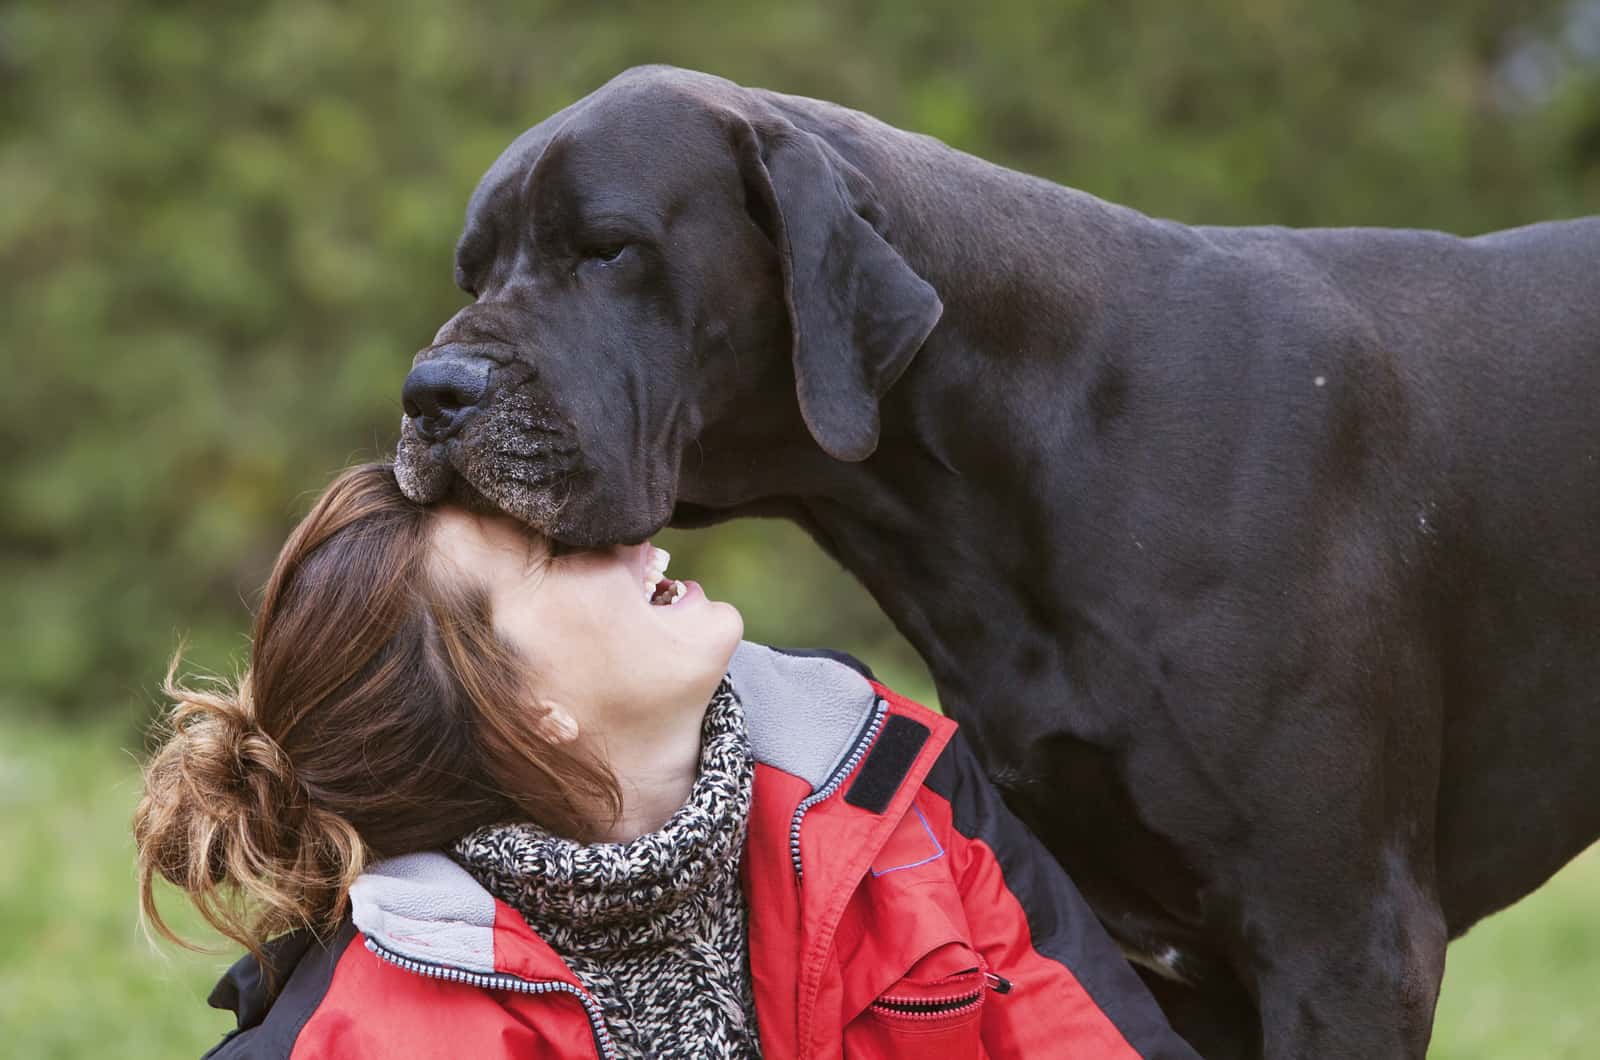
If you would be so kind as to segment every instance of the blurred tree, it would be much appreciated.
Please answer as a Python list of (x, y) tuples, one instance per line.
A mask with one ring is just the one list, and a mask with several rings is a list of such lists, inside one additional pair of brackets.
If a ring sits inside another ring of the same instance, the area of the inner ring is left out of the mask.
[[(15, 0), (0, 10), (0, 320), (4, 320), (0, 499), (0, 710), (65, 712), (150, 707), (150, 690), (180, 631), (191, 632), (195, 662), (222, 669), (240, 655), (247, 609), (289, 524), (342, 463), (391, 449), (400, 414), (397, 390), (411, 355), (462, 302), (450, 283), (452, 247), (470, 188), (512, 136), (632, 64), (660, 60), (853, 106), (991, 159), (1151, 212), (1197, 223), (1396, 224), (1470, 232), (1600, 209), (1600, 5), (1593, 0), (1369, 2), (994, 0), (979, 18), (949, 0), (658, 3), (486, 2), (463, 8), (419, 2), (323, 4)], [(755, 638), (848, 646), (916, 687), (919, 666), (863, 593), (791, 528), (754, 522), (665, 541), (689, 571), (740, 604)]]

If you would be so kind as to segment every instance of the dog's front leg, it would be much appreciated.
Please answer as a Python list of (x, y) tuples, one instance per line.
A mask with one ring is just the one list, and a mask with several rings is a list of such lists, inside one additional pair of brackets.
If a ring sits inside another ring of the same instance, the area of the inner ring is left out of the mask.
[[(1447, 930), (1435, 883), (1434, 825), (1439, 762), (1436, 738), (1437, 694), (1428, 688), (1425, 665), (1407, 666), (1390, 652), (1390, 669), (1344, 671), (1340, 688), (1325, 674), (1308, 682), (1287, 710), (1293, 724), (1266, 739), (1292, 731), (1295, 741), (1274, 751), (1273, 779), (1262, 777), (1248, 787), (1256, 826), (1246, 844), (1251, 849), (1227, 865), (1230, 880), (1208, 905), (1219, 912), (1238, 901), (1226, 930), (1243, 961), (1237, 969), (1258, 1000), (1266, 1058), (1424, 1058), (1445, 960)], [(1332, 651), (1329, 670), (1349, 655)]]
[(1258, 970), (1256, 982), (1262, 1020), (1264, 1055), (1269, 1058), (1424, 1058), (1445, 960), (1446, 932), (1439, 905), (1402, 862), (1385, 857), (1382, 864), (1367, 866), (1363, 874), (1376, 874), (1363, 893), (1353, 882), (1338, 883), (1306, 895), (1275, 894), (1254, 911), (1254, 923), (1262, 938), (1275, 938), (1273, 964)]

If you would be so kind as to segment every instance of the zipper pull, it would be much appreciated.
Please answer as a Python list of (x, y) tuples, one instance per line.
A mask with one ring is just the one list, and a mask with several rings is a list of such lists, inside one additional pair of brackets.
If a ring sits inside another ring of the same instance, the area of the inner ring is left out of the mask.
[(1011, 981), (993, 972), (985, 971), (984, 975), (989, 987), (997, 993), (1003, 995), (1008, 994), (1012, 989), (1013, 985)]

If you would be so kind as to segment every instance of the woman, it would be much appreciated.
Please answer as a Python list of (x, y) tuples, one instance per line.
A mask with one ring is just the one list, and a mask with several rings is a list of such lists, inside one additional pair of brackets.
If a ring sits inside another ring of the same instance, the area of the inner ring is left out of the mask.
[(218, 1057), (575, 1056), (1190, 1056), (1060, 870), (1003, 807), (949, 721), (902, 698), (835, 657), (783, 653), (743, 641), (739, 612), (666, 575), (667, 554), (648, 546), (568, 550), (503, 517), (415, 505), (400, 493), (388, 463), (349, 468), (322, 496), (280, 553), (255, 624), (251, 666), (237, 683), (192, 689), (167, 676), (171, 732), (150, 764), (135, 824), (144, 914), (166, 935), (151, 889), (157, 875), (182, 888), (215, 928), (251, 951), (218, 984), (210, 1003), (237, 1012), (239, 1026), (210, 1055)]

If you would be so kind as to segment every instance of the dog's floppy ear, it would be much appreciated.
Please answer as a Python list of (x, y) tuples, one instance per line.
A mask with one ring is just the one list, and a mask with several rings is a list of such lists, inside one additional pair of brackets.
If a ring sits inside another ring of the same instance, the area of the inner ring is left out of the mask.
[(881, 215), (868, 179), (817, 136), (784, 122), (759, 129), (744, 125), (739, 145), (746, 190), (757, 198), (751, 207), (764, 211), (780, 257), (793, 343), (792, 355), (800, 410), (811, 435), (828, 454), (843, 461), (862, 461), (875, 450), (879, 436), (878, 400), (901, 375), (941, 316), (943, 306), (931, 285), (918, 276), (880, 233)]

